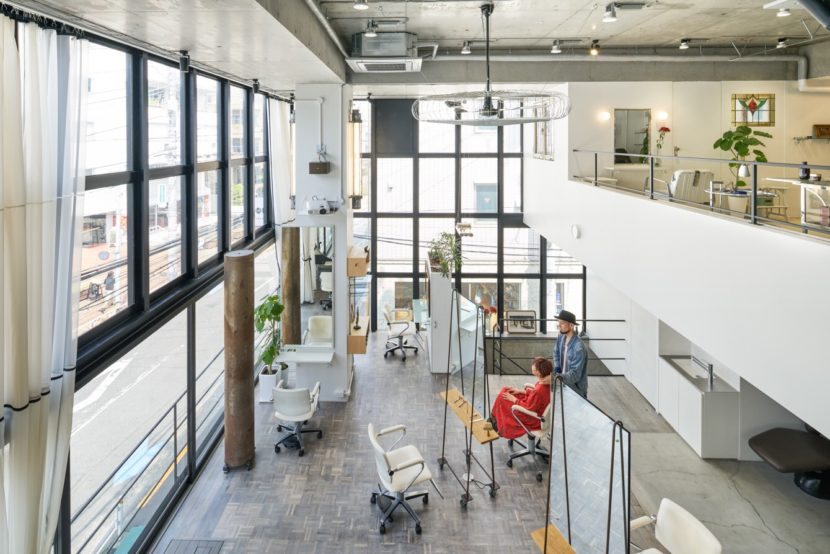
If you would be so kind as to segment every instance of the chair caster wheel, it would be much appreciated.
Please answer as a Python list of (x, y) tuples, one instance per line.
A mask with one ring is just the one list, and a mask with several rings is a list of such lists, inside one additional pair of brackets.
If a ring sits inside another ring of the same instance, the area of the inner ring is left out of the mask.
[(512, 460), (508, 460), (506, 463), (506, 464), (508, 468), (512, 468), (513, 466), (513, 462)]
[(418, 348), (414, 349), (414, 353), (416, 354), (418, 353), (418, 349), (416, 349)]
[(386, 528), (384, 524), (380, 524), (379, 528), (379, 532), (381, 535), (385, 534), (386, 530)]
[(224, 464), (222, 468), (223, 473), (228, 474), (230, 470), (230, 467), (226, 464)]
[(496, 496), (496, 489), (492, 488), (491, 488), (489, 492), (489, 496), (492, 498), (495, 498)]
[(401, 359), (404, 361), (406, 361), (406, 356), (405, 356)]
[(281, 448), (277, 445), (275, 445), (274, 449), (275, 453), (279, 454), (281, 452)]
[(377, 495), (373, 493), (370, 498), (370, 503), (372, 504), (376, 504), (377, 500)]
[(425, 495), (422, 499), (422, 503), (426, 505), (427, 504), (429, 503), (429, 499), (428, 495)]
[(304, 455), (304, 449), (300, 449), (298, 452), (298, 456), (301, 457), (305, 456)]
[(282, 432), (283, 430), (283, 429), (282, 425), (277, 425), (277, 432)]
[(536, 475), (536, 479), (538, 482), (542, 482), (543, 481), (543, 477), (542, 473), (537, 473)]
[(253, 468), (253, 460), (252, 460), (248, 462), (247, 462), (246, 466), (246, 470), (249, 471)]
[(509, 439), (507, 443), (508, 448), (510, 448), (512, 449), (514, 445), (514, 441), (513, 439)]
[(422, 528), (420, 524), (416, 524), (415, 529), (416, 534), (420, 534), (419, 535), (422, 533)]
[(385, 354), (384, 352), (384, 358), (387, 358), (389, 354), (387, 351)]
[(321, 431), (320, 430), (317, 434), (317, 438), (320, 439), (324, 438), (323, 437), (323, 432)]
[(462, 498), (460, 501), (460, 504), (463, 509), (466, 509), (467, 507), (468, 502), (466, 499)]

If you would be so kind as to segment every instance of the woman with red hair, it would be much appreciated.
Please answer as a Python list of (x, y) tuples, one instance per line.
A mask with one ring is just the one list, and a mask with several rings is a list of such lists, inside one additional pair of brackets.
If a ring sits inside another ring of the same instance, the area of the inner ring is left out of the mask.
[[(550, 377), (553, 367), (550, 361), (541, 357), (535, 357), (532, 362), (531, 371), (537, 379), (535, 386), (522, 390), (509, 387), (505, 387), (500, 390), (492, 407), (489, 419), (497, 433), (502, 437), (508, 439), (514, 439), (523, 436), (525, 432), (511, 411), (512, 405), (519, 405), (541, 416), (550, 402)], [(537, 430), (541, 427), (539, 421), (526, 415), (518, 413), (518, 417), (528, 430)]]

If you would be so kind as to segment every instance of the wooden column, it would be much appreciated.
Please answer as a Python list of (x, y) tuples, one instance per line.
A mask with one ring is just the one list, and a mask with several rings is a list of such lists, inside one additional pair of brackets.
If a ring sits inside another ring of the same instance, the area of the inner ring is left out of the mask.
[(300, 242), (299, 227), (282, 227), (282, 301), (285, 307), (281, 320), (283, 344), (301, 344), (301, 315), (300, 306), (301, 302), (300, 279)]
[(224, 301), (225, 307), (224, 332), (224, 343), (225, 365), (224, 384), (225, 432), (224, 436), (225, 458), (224, 471), (244, 465), (249, 469), (253, 466), (255, 441), (254, 426), (254, 324), (253, 318), (254, 304), (254, 254), (250, 249), (227, 253), (224, 260), (225, 274)]

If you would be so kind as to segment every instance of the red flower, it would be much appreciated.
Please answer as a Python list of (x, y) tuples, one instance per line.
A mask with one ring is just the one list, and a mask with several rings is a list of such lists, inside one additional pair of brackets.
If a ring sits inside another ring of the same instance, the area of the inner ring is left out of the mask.
[(665, 133), (670, 132), (670, 128), (663, 126), (658, 129), (658, 132), (663, 133)]

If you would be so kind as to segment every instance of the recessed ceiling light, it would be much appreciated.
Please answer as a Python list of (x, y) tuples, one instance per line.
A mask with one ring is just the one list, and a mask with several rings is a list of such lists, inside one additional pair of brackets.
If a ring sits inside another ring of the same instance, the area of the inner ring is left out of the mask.
[(780, 49), (782, 48), (786, 48), (787, 46), (787, 39), (785, 38), (779, 38), (777, 42), (776, 48)]
[(616, 7), (614, 3), (611, 3), (606, 6), (603, 19), (601, 20), (605, 23), (617, 22)]
[(682, 39), (680, 43), (679, 48), (680, 50), (684, 50), (689, 49), (690, 45), (690, 39)]
[(788, 8), (780, 8), (777, 13), (777, 17), (787, 17), (791, 15), (790, 9)]
[(600, 46), (598, 40), (593, 40), (589, 51), (590, 55), (594, 56), (598, 56), (600, 52)]
[(462, 46), (461, 53), (463, 55), (467, 55), (471, 54), (471, 49), (469, 41), (465, 41)]
[(359, 10), (367, 10), (369, 7), (368, 3), (364, 0), (355, 0), (353, 6), (354, 9)]
[(560, 41), (558, 40), (554, 40), (551, 49), (550, 53), (553, 54), (561, 54)]
[(367, 38), (373, 38), (377, 37), (377, 34), (375, 25), (373, 21), (369, 20), (367, 27), (363, 35)]

